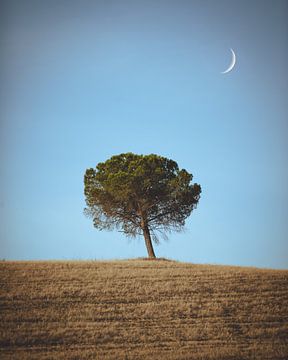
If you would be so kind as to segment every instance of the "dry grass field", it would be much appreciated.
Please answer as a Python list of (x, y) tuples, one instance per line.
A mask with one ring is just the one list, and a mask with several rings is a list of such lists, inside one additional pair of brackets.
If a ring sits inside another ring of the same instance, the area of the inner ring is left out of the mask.
[(288, 271), (264, 270), (250, 268), (198, 265), (162, 260), (120, 260), (116, 261), (32, 262), (0, 262), (0, 269), (0, 359), (143, 359), (262, 359), (288, 359)]

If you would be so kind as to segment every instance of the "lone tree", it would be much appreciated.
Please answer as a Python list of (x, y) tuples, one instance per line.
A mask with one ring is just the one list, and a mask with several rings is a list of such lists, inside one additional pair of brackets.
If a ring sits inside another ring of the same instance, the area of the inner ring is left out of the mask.
[(148, 155), (139, 155), (131, 153), (126, 153), (114, 156), (103, 163), (99, 163), (95, 168), (87, 169), (84, 178), (85, 194), (87, 207), (84, 211), (86, 215), (92, 218), (95, 228), (111, 230), (115, 228), (130, 236), (144, 235), (146, 247), (150, 258), (156, 258), (151, 240), (158, 242), (157, 232), (165, 236), (165, 231), (180, 231), (184, 226), (185, 220), (196, 207), (200, 197), (201, 189), (200, 185), (191, 183), (193, 176), (184, 169), (180, 170), (176, 162), (154, 154)]

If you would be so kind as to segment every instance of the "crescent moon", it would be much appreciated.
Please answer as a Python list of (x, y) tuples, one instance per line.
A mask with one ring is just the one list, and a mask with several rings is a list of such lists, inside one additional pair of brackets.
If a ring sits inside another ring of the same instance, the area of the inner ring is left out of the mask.
[(224, 74), (225, 74), (231, 71), (234, 67), (236, 63), (236, 57), (235, 53), (231, 47), (230, 49), (232, 54), (232, 58), (231, 62), (229, 66), (226, 70), (221, 73)]

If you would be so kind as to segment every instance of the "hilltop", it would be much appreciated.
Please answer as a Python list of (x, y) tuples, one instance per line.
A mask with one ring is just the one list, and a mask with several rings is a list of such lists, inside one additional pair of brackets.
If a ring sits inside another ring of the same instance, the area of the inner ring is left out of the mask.
[(142, 259), (123, 261), (86, 261), (0, 262), (0, 307), (1, 311), (0, 340), (0, 358), (5, 359), (173, 359), (288, 359), (288, 353), (288, 271), (209, 265), (197, 265), (172, 261), (149, 261)]

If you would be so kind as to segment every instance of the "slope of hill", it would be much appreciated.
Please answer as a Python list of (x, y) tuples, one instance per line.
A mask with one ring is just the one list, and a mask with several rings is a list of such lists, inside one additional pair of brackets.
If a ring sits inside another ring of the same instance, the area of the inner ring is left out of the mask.
[(120, 260), (119, 261), (61, 262), (0, 262), (0, 359), (178, 359), (288, 359), (288, 271), (265, 270), (250, 268), (198, 265), (170, 261)]

